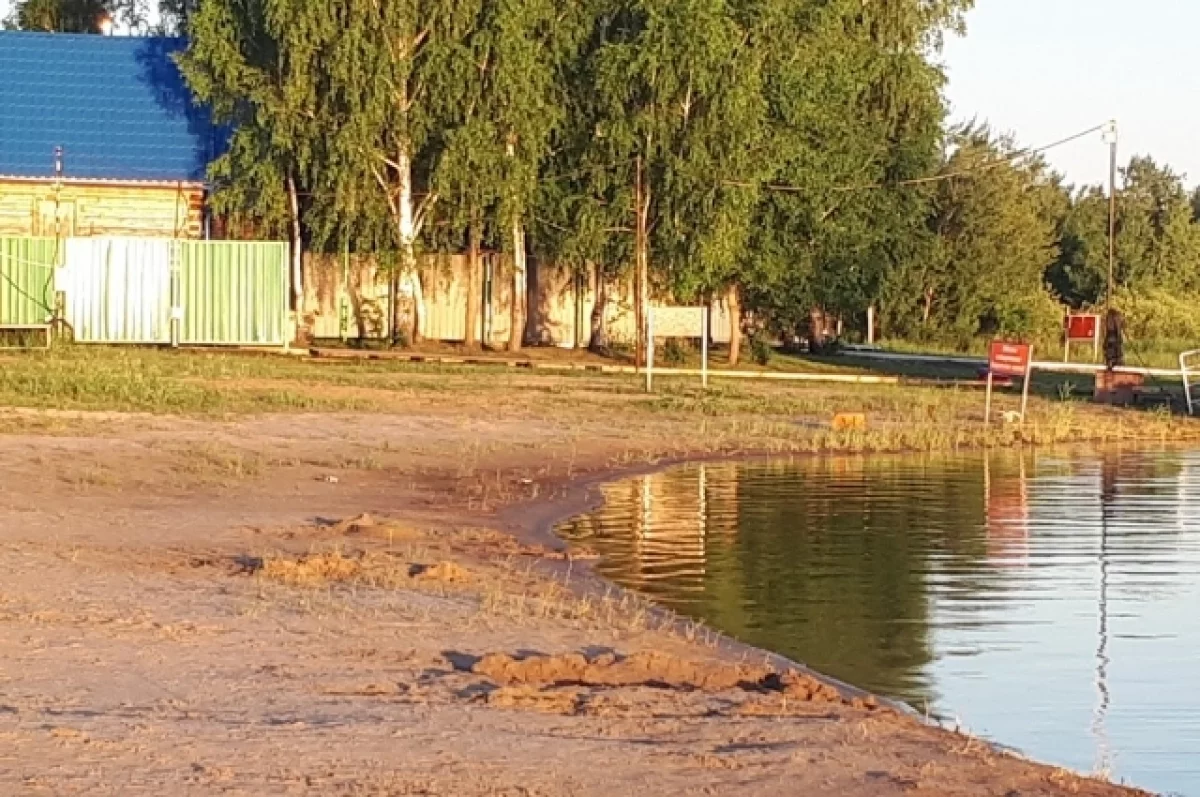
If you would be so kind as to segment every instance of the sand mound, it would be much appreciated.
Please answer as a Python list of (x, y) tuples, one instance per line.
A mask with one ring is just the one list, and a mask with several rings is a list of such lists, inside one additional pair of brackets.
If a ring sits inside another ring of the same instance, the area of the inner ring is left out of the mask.
[(780, 674), (766, 667), (753, 667), (715, 662), (696, 662), (657, 652), (646, 652), (625, 656), (607, 654), (589, 659), (581, 654), (571, 654), (517, 658), (504, 654), (490, 654), (475, 664), (472, 670), (503, 686), (543, 687), (548, 686), (621, 687), (643, 686), (691, 691), (722, 692), (738, 689), (751, 691), (783, 693), (792, 699), (817, 702), (845, 702), (837, 690), (808, 675), (790, 670)]

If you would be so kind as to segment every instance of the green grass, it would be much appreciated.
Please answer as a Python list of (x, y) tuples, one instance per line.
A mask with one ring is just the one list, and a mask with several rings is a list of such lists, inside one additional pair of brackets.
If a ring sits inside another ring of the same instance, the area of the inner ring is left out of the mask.
[[(1125, 348), (1126, 365), (1132, 367), (1178, 369), (1180, 354), (1186, 351), (1200, 349), (1200, 341), (1187, 339), (1142, 341), (1130, 339), (1126, 341)], [(898, 339), (880, 341), (879, 347), (885, 351), (910, 354), (930, 354), (952, 356), (986, 358), (989, 341), (977, 339), (966, 349), (929, 343), (912, 342)], [(1045, 343), (1035, 347), (1035, 358), (1039, 360), (1063, 361), (1063, 341), (1057, 340), (1051, 344)], [(1093, 346), (1081, 343), (1072, 345), (1071, 361), (1077, 363), (1099, 364), (1103, 361), (1093, 356)]]
[(135, 349), (61, 347), (49, 352), (32, 352), (0, 358), (0, 403), (9, 406), (52, 409), (199, 414), (303, 411), (374, 410), (373, 402), (363, 398), (317, 394), (304, 385), (350, 385), (366, 383), (371, 375), (384, 371), (380, 366), (354, 366), (338, 372), (280, 357)]
[[(923, 382), (913, 385), (862, 385), (716, 380), (708, 391), (694, 378), (663, 378), (650, 396), (636, 376), (421, 365), (381, 361), (330, 363), (299, 358), (169, 350), (65, 347), (53, 350), (0, 357), (0, 406), (206, 416), (272, 413), (408, 413), (443, 416), (458, 422), (537, 419), (562, 425), (580, 435), (627, 435), (629, 463), (700, 453), (938, 450), (977, 446), (1090, 441), (1200, 439), (1200, 423), (1168, 414), (1095, 407), (1084, 399), (1092, 385), (1077, 377), (1038, 379), (1028, 422), (1024, 427), (982, 424), (983, 395), (979, 389)], [(867, 431), (833, 431), (829, 424), (835, 413), (863, 413), (868, 419)], [(1011, 391), (997, 395), (997, 411), (1016, 409), (1019, 397)], [(909, 376), (971, 378), (974, 374), (921, 369)], [(247, 463), (220, 461), (205, 467), (237, 470)]]

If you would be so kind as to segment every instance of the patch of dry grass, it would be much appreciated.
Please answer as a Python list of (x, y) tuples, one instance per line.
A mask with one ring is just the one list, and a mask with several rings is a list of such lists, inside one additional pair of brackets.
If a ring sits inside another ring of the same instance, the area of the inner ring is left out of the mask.
[(191, 481), (229, 483), (261, 478), (267, 470), (267, 462), (261, 454), (241, 450), (231, 445), (209, 441), (180, 447), (175, 453), (177, 463), (174, 469), (177, 474)]
[(78, 490), (85, 491), (95, 488), (110, 489), (120, 486), (122, 482), (120, 474), (103, 464), (87, 464), (78, 468), (70, 470), (60, 476), (61, 480)]
[(466, 584), (472, 582), (472, 576), (466, 568), (452, 561), (444, 561), (431, 565), (415, 565), (410, 569), (410, 573), (413, 578), (421, 582), (430, 583), (434, 582), (448, 584)]
[(340, 585), (389, 590), (407, 589), (416, 591), (449, 587), (465, 587), (475, 582), (475, 575), (466, 566), (448, 559), (440, 559), (427, 564), (420, 560), (419, 551), (413, 545), (402, 551), (353, 550), (336, 545), (325, 549), (315, 549), (303, 555), (294, 556), (283, 553), (274, 553), (250, 560), (253, 564), (249, 569), (262, 579), (291, 587), (322, 588)]
[(325, 552), (309, 554), (295, 559), (278, 556), (263, 558), (259, 573), (263, 578), (291, 586), (308, 587), (322, 586), (332, 583), (346, 582), (359, 578), (364, 571), (362, 558), (349, 556), (339, 549)]

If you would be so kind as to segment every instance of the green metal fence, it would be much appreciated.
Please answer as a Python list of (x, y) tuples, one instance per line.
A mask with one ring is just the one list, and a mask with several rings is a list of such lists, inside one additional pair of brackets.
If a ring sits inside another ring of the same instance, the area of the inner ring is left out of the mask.
[(0, 326), (24, 326), (45, 324), (53, 314), (55, 289), (54, 283), (55, 267), (59, 258), (60, 242), (50, 238), (24, 238), (0, 237)]
[(288, 244), (273, 242), (221, 242), (136, 238), (0, 238), (0, 327), (45, 325), (54, 313), (56, 290), (64, 293), (66, 318), (79, 342), (142, 343), (224, 346), (285, 346), (289, 342), (288, 289)]
[(185, 345), (236, 345), (281, 346), (287, 344), (288, 298), (288, 247), (287, 243), (186, 241), (176, 244), (177, 272), (175, 305), (183, 310), (178, 341)]

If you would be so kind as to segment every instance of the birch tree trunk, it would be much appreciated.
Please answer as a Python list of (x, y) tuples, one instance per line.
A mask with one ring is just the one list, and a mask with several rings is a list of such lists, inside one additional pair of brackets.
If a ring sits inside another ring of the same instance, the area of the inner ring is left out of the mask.
[(519, 217), (513, 220), (513, 293), (511, 305), (511, 324), (508, 348), (509, 352), (517, 352), (522, 349), (527, 318), (527, 260), (524, 227)]
[(598, 264), (594, 266), (595, 276), (595, 302), (591, 315), (589, 349), (595, 353), (604, 353), (609, 347), (606, 322), (608, 299), (608, 284), (602, 266)]
[(740, 362), (742, 335), (742, 314), (740, 296), (740, 289), (736, 285), (730, 287), (727, 296), (727, 303), (730, 327), (729, 366), (737, 366)]
[[(413, 316), (410, 339), (411, 343), (418, 344), (422, 338), (425, 312), (422, 285), (415, 254), (416, 230), (411, 156), (407, 149), (403, 149), (397, 156), (398, 202), (398, 230), (400, 243), (401, 265), (401, 274), (409, 278), (412, 289)], [(399, 301), (398, 294), (394, 300)]]
[(648, 341), (646, 336), (649, 305), (649, 217), (650, 200), (649, 191), (644, 178), (642, 161), (639, 156), (636, 164), (635, 187), (636, 222), (635, 227), (635, 262), (634, 287), (635, 321), (637, 328), (635, 352), (635, 363), (639, 369), (646, 366)]
[(303, 311), (304, 307), (303, 276), (303, 243), (298, 191), (294, 175), (289, 173), (287, 180), (287, 185), (289, 200), (291, 239), (291, 281), (293, 308), (298, 317)]
[(480, 348), (480, 323), (482, 296), (482, 280), (480, 256), (480, 237), (478, 225), (472, 225), (468, 232), (467, 271), (467, 288), (465, 321), (466, 327), (464, 342), (467, 349), (474, 350)]

